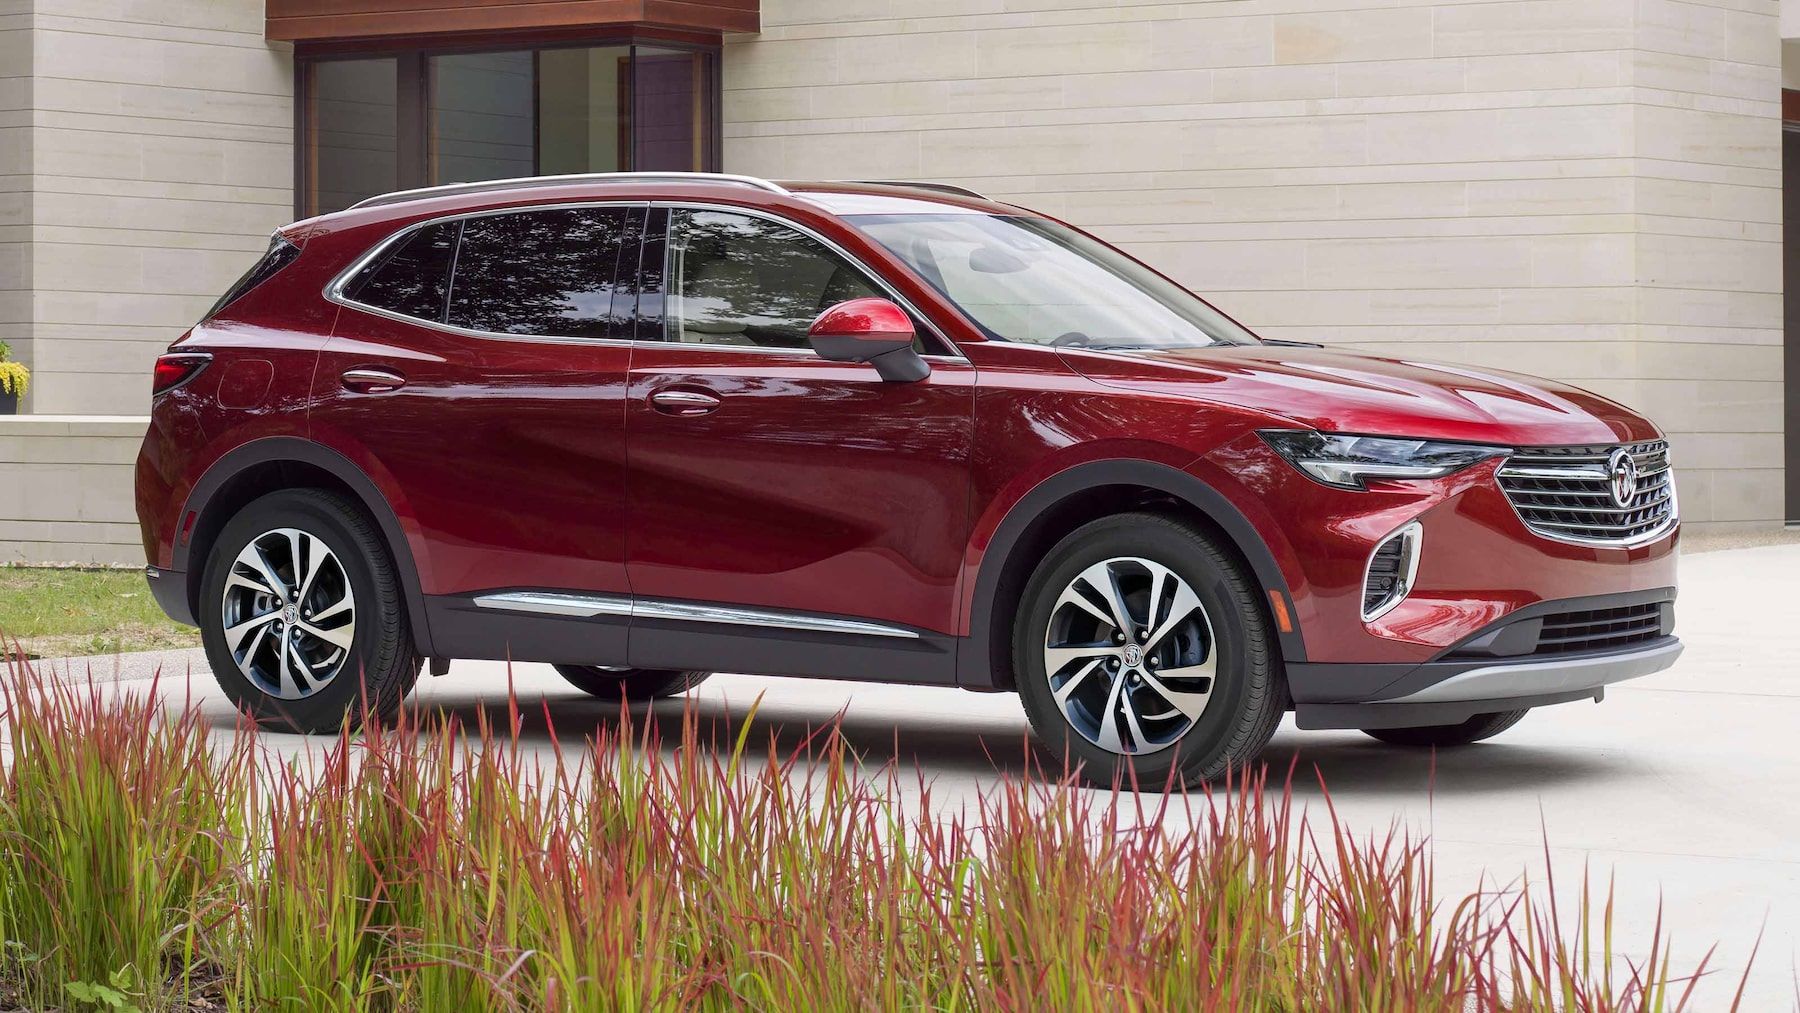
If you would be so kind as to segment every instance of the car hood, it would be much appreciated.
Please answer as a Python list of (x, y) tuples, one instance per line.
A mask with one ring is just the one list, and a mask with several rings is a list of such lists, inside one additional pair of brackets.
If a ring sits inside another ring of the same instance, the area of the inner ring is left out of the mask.
[(1605, 443), (1656, 438), (1660, 434), (1648, 420), (1615, 402), (1571, 385), (1508, 372), (1324, 349), (1263, 345), (1171, 350), (1096, 351), (1073, 348), (1061, 350), (1070, 367), (1097, 382), (1121, 388), (1181, 395), (1268, 413), (1323, 431), (1394, 435), (1523, 445)]

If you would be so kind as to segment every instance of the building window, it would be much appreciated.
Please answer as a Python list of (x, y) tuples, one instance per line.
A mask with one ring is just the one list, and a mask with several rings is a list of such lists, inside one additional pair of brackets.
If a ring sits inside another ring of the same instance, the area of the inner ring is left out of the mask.
[(391, 58), (324, 61), (310, 65), (306, 80), (309, 103), (301, 149), (305, 154), (304, 173), (309, 183), (307, 201), (302, 209), (337, 210), (373, 194), (398, 189), (396, 60)]
[(306, 57), (299, 66), (300, 112), (297, 212), (303, 216), (339, 210), (370, 196), (411, 187), (536, 175), (642, 170), (714, 171), (718, 169), (717, 109), (719, 90), (715, 50), (627, 44), (598, 46)]

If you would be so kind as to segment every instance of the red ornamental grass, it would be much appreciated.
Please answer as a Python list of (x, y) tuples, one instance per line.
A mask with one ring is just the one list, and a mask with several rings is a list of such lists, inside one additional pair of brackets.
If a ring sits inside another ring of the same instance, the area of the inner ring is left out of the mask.
[(7, 943), (0, 988), (34, 1008), (84, 1002), (97, 985), (146, 1010), (202, 1003), (242, 1010), (458, 1011), (767, 1009), (1116, 1010), (1670, 1010), (1691, 1007), (1696, 974), (1676, 971), (1660, 923), (1649, 960), (1631, 965), (1613, 952), (1611, 903), (1582, 890), (1577, 911), (1557, 910), (1554, 890), (1479, 890), (1447, 899), (1437, 888), (1429, 845), (1399, 828), (1360, 837), (1341, 823), (1327, 795), (1320, 822), (1260, 770), (1212, 790), (1098, 793), (1043, 774), (998, 780), (972, 807), (941, 807), (926, 776), (864, 765), (830, 724), (786, 748), (756, 739), (754, 718), (720, 723), (670, 714), (623, 711), (580, 741), (557, 737), (548, 708), (529, 716), (551, 730), (547, 740), (527, 736), (517, 704), (471, 725), (420, 710), (388, 726), (322, 741), (301, 761), (278, 761), (248, 728), (214, 727), (192, 707), (166, 707), (125, 689), (54, 686), (15, 662), (5, 696), (9, 756), (0, 779), (0, 925)]

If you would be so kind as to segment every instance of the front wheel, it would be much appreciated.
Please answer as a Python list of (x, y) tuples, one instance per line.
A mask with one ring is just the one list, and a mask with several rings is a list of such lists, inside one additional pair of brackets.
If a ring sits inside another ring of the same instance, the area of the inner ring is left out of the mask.
[(1429, 726), (1363, 729), (1364, 733), (1384, 743), (1412, 747), (1452, 747), (1466, 745), (1493, 737), (1517, 724), (1528, 713), (1527, 709), (1476, 715), (1461, 723)]
[(698, 671), (615, 668), (595, 666), (556, 665), (554, 669), (572, 685), (597, 698), (610, 701), (629, 700), (636, 701), (658, 699), (682, 694), (702, 683), (711, 673)]
[(315, 488), (274, 492), (250, 503), (226, 524), (210, 551), (203, 577), (199, 614), (205, 651), (217, 681), (240, 710), (266, 728), (303, 733), (326, 732), (393, 713), (417, 678), (420, 666), (397, 573), (385, 542), (359, 506), (340, 495)]
[(1022, 701), (1039, 739), (1071, 768), (1079, 765), (1088, 781), (1108, 785), (1132, 772), (1142, 788), (1213, 780), (1250, 763), (1270, 740), (1286, 709), (1287, 693), (1259, 591), (1238, 562), (1203, 532), (1166, 516), (1135, 513), (1104, 518), (1077, 529), (1052, 548), (1028, 583), (1014, 627), (1014, 663)]

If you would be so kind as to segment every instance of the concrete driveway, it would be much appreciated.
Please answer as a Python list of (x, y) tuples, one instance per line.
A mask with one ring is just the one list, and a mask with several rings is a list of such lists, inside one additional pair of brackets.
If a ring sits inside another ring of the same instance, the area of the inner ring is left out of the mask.
[[(1298, 759), (1302, 800), (1318, 804), (1317, 770), (1349, 825), (1380, 833), (1400, 819), (1434, 840), (1439, 889), (1456, 895), (1483, 884), (1542, 883), (1545, 848), (1558, 874), (1557, 892), (1573, 900), (1585, 869), (1602, 893), (1610, 876), (1616, 885), (1618, 944), (1629, 955), (1641, 956), (1660, 903), (1677, 945), (1676, 967), (1690, 967), (1714, 941), (1720, 945), (1700, 1009), (1723, 1006), (1760, 932), (1762, 940), (1745, 1009), (1786, 1009), (1796, 1006), (1796, 955), (1800, 942), (1800, 578), (1800, 543), (1684, 555), (1677, 629), (1689, 649), (1675, 669), (1614, 688), (1603, 704), (1570, 704), (1541, 710), (1492, 742), (1431, 756), (1382, 746), (1354, 732), (1302, 732), (1284, 724), (1266, 760), (1281, 770)], [(845, 733), (877, 763), (895, 755), (933, 777), (935, 796), (948, 806), (972, 797), (1005, 771), (1019, 771), (1028, 727), (1014, 697), (831, 682), (720, 675), (695, 693), (705, 715), (743, 714), (759, 694), (765, 695), (756, 721), (791, 738), (845, 710)], [(565, 742), (610, 717), (610, 708), (582, 697), (545, 666), (519, 665), (511, 675), (522, 704), (545, 700)], [(503, 707), (507, 673), (499, 663), (457, 662), (449, 676), (422, 679), (418, 697), (436, 707), (469, 713), (483, 707)], [(167, 672), (158, 692), (177, 702), (191, 693), (228, 735), (235, 715), (202, 670), (189, 679)], [(270, 748), (297, 754), (317, 745), (302, 737), (270, 735)], [(148, 686), (129, 671), (97, 672), (96, 678), (124, 678), (119, 689)], [(547, 742), (535, 718), (526, 733), (534, 745)], [(659, 705), (658, 714), (679, 714), (678, 702)]]

